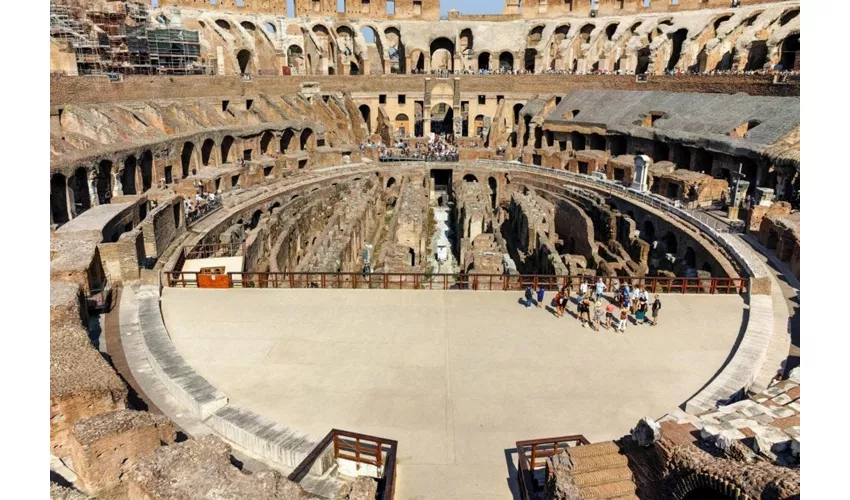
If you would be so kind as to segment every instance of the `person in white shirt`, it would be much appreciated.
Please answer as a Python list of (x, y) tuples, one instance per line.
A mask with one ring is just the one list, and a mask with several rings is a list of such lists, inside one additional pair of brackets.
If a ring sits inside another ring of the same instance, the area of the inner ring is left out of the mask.
[(583, 297), (587, 295), (588, 287), (587, 281), (586, 280), (582, 280), (580, 284), (579, 291), (581, 297)]

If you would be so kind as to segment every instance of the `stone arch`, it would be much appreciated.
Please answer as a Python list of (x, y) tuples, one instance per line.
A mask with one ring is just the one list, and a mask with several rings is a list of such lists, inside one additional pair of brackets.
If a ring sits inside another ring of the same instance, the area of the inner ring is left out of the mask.
[(142, 181), (142, 191), (144, 192), (150, 189), (153, 184), (153, 156), (151, 150), (147, 150), (141, 155), (140, 162)]
[(798, 7), (794, 9), (790, 9), (784, 12), (780, 18), (780, 26), (784, 26), (788, 23), (795, 18), (799, 16), (800, 11)]
[(212, 152), (215, 146), (214, 140), (208, 137), (202, 144), (201, 154), (202, 166), (209, 166)]
[(306, 151), (311, 151), (315, 148), (316, 144), (316, 140), (314, 132), (311, 128), (307, 128), (302, 131), (300, 138), (300, 146), (301, 150)]
[(287, 49), (287, 58), (288, 64), (290, 69), (295, 68), (295, 71), (291, 71), (291, 73), (300, 74), (304, 72), (304, 64), (303, 49), (296, 44), (291, 44)]
[(295, 135), (293, 130), (287, 127), (281, 137), (280, 142), (280, 153), (285, 154), (289, 149), (291, 142)]
[(226, 30), (230, 32), (231, 28), (230, 24), (226, 21), (222, 19), (215, 20), (215, 24), (221, 28)]
[(395, 27), (388, 27), (384, 32), (387, 44), (387, 53), (390, 63), (390, 69), (391, 73), (399, 73), (404, 74), (406, 71), (406, 53), (404, 44), (399, 29)]
[(416, 264), (416, 256), (415, 252), (413, 248), (409, 248), (408, 251), (409, 256), (410, 260), (410, 266), (415, 266)]
[(266, 130), (262, 135), (260, 142), (260, 154), (265, 156), (268, 152), (268, 149), (270, 144), (274, 137), (271, 131)]
[(490, 61), (491, 55), (488, 51), (484, 51), (479, 53), (477, 62), (479, 70), (488, 70), (489, 72), (490, 66)]
[(783, 70), (792, 70), (796, 67), (800, 50), (800, 33), (790, 35), (781, 42), (780, 61)]
[(408, 115), (404, 113), (401, 113), (395, 116), (395, 126), (398, 134), (404, 136), (408, 135), (410, 132), (409, 119)]
[(768, 49), (767, 42), (763, 40), (756, 40), (751, 43), (748, 55), (745, 70), (756, 70), (763, 69), (768, 61)]
[(492, 175), (488, 179), (488, 185), (490, 189), (491, 193), (491, 206), (494, 210), (496, 208), (498, 184), (496, 180)]
[(62, 224), (69, 221), (67, 191), (67, 182), (66, 177), (62, 174), (58, 173), (51, 176), (50, 187), (50, 205), (52, 218), (55, 224)]
[(387, 181), (386, 186), (386, 188), (390, 188), (394, 185), (396, 184), (396, 180), (394, 177), (390, 177)]
[(651, 59), (650, 60), (651, 51), (649, 47), (643, 47), (637, 51), (637, 61), (635, 69), (635, 74), (645, 74), (648, 70)]
[(238, 52), (236, 56), (240, 71), (241, 74), (248, 74), (253, 72), (253, 66), (252, 55), (250, 51), (246, 49), (243, 49)]
[(474, 174), (468, 173), (464, 175), (463, 180), (465, 182), (478, 182), (477, 178)]
[(589, 43), (591, 35), (593, 31), (596, 27), (593, 23), (588, 23), (581, 27), (578, 35), (581, 40), (581, 44)]
[(539, 127), (535, 127), (534, 138), (534, 148), (537, 149), (543, 148), (542, 147), (543, 132), (541, 128), (542, 127), (537, 126)]
[(732, 14), (727, 13), (721, 15), (717, 17), (713, 23), (713, 31), (716, 36), (718, 30), (721, 25), (727, 21), (732, 18)]
[(260, 219), (262, 216), (262, 211), (258, 209), (252, 215), (252, 217), (248, 225), (248, 229), (252, 229), (256, 228), (259, 223)]
[(220, 148), (221, 158), (221, 163), (224, 164), (228, 163), (230, 153), (233, 149), (234, 139), (231, 135), (226, 135), (222, 140)]
[[(383, 44), (377, 29), (369, 25), (365, 25), (360, 28), (361, 37), (363, 37), (367, 47), (367, 52), (370, 45), (375, 47), (378, 58), (377, 64), (371, 65), (370, 66), (367, 71), (365, 67), (368, 59), (368, 53), (366, 54), (367, 58), (361, 55), (360, 60), (364, 75), (365, 74), (384, 74), (384, 51)], [(377, 72), (371, 70), (377, 68)]]
[(184, 179), (189, 176), (193, 165), (195, 147), (194, 143), (190, 141), (185, 141), (181, 153), (181, 175)]
[(455, 45), (451, 40), (445, 37), (439, 37), (432, 41), (430, 45), (431, 69), (444, 69), (450, 71), (454, 71)]
[(668, 231), (663, 238), (663, 242), (665, 246), (666, 253), (674, 255), (678, 255), (678, 244), (676, 236), (672, 231)]
[(688, 246), (686, 249), (684, 256), (684, 261), (687, 268), (691, 269), (696, 268), (696, 253), (692, 247)]
[(137, 163), (136, 158), (133, 154), (125, 158), (122, 173), (122, 191), (124, 195), (136, 195), (136, 171)]
[(542, 36), (544, 29), (544, 25), (537, 25), (530, 29), (528, 33), (526, 42), (528, 46), (534, 46), (538, 44), (542, 40)]
[(514, 58), (512, 53), (508, 51), (503, 51), (499, 56), (499, 71), (512, 71), (514, 64)]
[(607, 40), (611, 41), (619, 26), (619, 23), (615, 22), (611, 23), (605, 28), (605, 32)]
[(524, 106), (524, 104), (520, 103), (518, 103), (513, 106), (513, 110), (514, 124), (518, 126), (520, 118), (521, 114), (521, 111)]
[(367, 130), (370, 136), (372, 132), (371, 115), (371, 110), (369, 106), (364, 104), (358, 108), (363, 119), (366, 124)]
[(111, 160), (102, 160), (98, 165), (96, 181), (95, 183), (99, 204), (109, 204), (112, 196), (113, 182), (112, 172), (113, 164)]
[(473, 51), (474, 47), (474, 36), (470, 28), (466, 28), (461, 31), (459, 37), (459, 49), (461, 53), (465, 53)]
[(419, 50), (414, 50), (411, 54), (412, 70), (419, 72), (424, 72), (425, 68), (425, 60), (424, 53)]
[(528, 48), (525, 50), (524, 61), (524, 69), (528, 72), (535, 72), (536, 60), (538, 53), (536, 49), (532, 48)]
[(712, 277), (714, 274), (713, 269), (710, 262), (706, 261), (706, 263), (705, 261), (701, 267), (701, 271), (708, 272)]
[(78, 167), (75, 171), (71, 181), (71, 186), (74, 197), (75, 211), (76, 215), (78, 216), (91, 207), (91, 200), (88, 181), (88, 170), (84, 167)]
[(683, 45), (688, 35), (688, 30), (683, 28), (676, 31), (668, 36), (672, 41), (673, 46), (670, 57), (667, 64), (667, 70), (673, 70), (680, 59)]

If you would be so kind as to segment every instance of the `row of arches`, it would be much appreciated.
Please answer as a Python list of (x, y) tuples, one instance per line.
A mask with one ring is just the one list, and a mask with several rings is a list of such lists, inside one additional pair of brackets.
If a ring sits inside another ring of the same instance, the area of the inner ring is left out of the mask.
[[(56, 224), (63, 224), (97, 204), (108, 204), (114, 196), (142, 194), (153, 187), (155, 174), (153, 152), (147, 149), (140, 155), (130, 154), (116, 165), (113, 160), (103, 159), (93, 168), (83, 166), (76, 168), (70, 178), (61, 173), (52, 174), (50, 181), (50, 207), (52, 220)], [(200, 168), (235, 162), (238, 158), (234, 152), (235, 138), (226, 134), (217, 145), (213, 138), (204, 139), (199, 149), (193, 141), (184, 141), (180, 151), (180, 178), (184, 179), (197, 173)], [(281, 134), (276, 144), (280, 153), (292, 152), (294, 147), (299, 151), (312, 151), (317, 145), (316, 135), (310, 127), (299, 132), (288, 127)], [(276, 134), (266, 130), (259, 138), (260, 154), (269, 154)], [(167, 183), (175, 182), (169, 166), (165, 166), (162, 175)]]

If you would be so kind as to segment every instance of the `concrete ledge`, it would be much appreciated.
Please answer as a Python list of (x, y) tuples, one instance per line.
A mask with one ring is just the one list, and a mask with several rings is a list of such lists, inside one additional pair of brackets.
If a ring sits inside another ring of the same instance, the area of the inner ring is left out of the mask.
[(685, 411), (692, 414), (698, 414), (712, 409), (719, 405), (725, 404), (744, 392), (752, 385), (764, 362), (773, 333), (773, 315), (772, 298), (768, 295), (751, 295), (749, 317), (747, 326), (740, 343), (735, 351), (731, 360), (711, 382), (685, 404)]
[[(303, 461), (319, 442), (320, 440), (287, 427), (239, 406), (232, 405), (217, 410), (206, 422), (218, 434), (254, 454), (288, 468), (294, 468)], [(318, 460), (310, 472), (321, 476), (330, 466), (325, 460)]]
[(139, 322), (148, 359), (155, 373), (172, 396), (191, 412), (196, 418), (205, 419), (221, 408), (227, 405), (228, 400), (224, 393), (215, 388), (193, 370), (178, 353), (163, 323), (159, 305), (159, 286), (144, 285), (139, 288)]

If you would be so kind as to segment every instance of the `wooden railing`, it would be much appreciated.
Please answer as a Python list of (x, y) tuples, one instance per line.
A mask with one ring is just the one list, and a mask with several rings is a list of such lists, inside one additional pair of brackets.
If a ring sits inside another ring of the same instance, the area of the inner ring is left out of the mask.
[(545, 459), (557, 454), (569, 447), (591, 444), (583, 435), (571, 435), (558, 437), (521, 441), (516, 442), (516, 448), (518, 459), (517, 479), (519, 486), (521, 498), (525, 500), (535, 500), (539, 491), (538, 484), (533, 475), (535, 470), (545, 465)]
[(362, 465), (375, 466), (378, 474), (378, 487), (377, 500), (392, 500), (394, 496), (394, 490), (396, 473), (397, 441), (383, 438), (336, 429), (332, 429), (290, 474), (287, 479), (298, 483), (309, 473), (316, 461), (320, 460), (329, 446), (333, 444), (333, 452), (334, 460), (347, 460), (355, 463), (358, 471)]
[[(375, 273), (369, 274), (353, 273), (301, 272), (242, 272), (230, 274), (232, 288), (271, 288), (294, 289), (312, 288), (329, 289), (397, 289), (420, 290), (473, 290), (520, 291), (530, 286), (536, 290), (540, 286), (552, 292), (566, 286), (575, 290), (586, 277), (565, 275), (433, 274), (411, 273)], [(713, 294), (746, 293), (748, 285), (748, 278), (707, 277), (703, 278), (675, 277), (609, 277), (597, 277), (605, 283), (607, 292), (613, 294), (616, 283), (645, 288), (650, 293)], [(169, 272), (165, 282), (172, 287), (197, 287), (197, 273), (191, 272)], [(588, 288), (593, 288), (596, 277), (592, 277)]]

